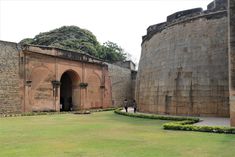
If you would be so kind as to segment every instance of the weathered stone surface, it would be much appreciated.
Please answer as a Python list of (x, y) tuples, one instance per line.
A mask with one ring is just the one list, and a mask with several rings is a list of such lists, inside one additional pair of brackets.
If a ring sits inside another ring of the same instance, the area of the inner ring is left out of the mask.
[(117, 65), (121, 67), (129, 69), (135, 71), (136, 70), (136, 66), (135, 63), (134, 63), (130, 60), (126, 61), (122, 62), (124, 61), (119, 61), (112, 64)]
[(139, 110), (145, 112), (151, 112), (163, 114), (209, 116), (229, 116), (229, 101), (228, 78), (228, 42), (227, 15), (226, 11), (220, 11), (218, 12), (205, 12), (201, 15), (196, 17), (189, 15), (171, 23), (163, 23), (159, 25), (162, 29), (158, 30), (158, 26), (149, 31), (147, 35), (143, 40), (141, 58), (139, 64), (139, 69), (136, 82), (136, 98), (139, 106)]
[(2, 113), (21, 112), (21, 105), (20, 88), (19, 67), (19, 51), (16, 43), (6, 42), (0, 41), (0, 74), (1, 72), (0, 79), (0, 113)]
[(193, 14), (201, 13), (203, 10), (202, 8), (193, 8), (195, 9), (191, 9), (177, 12), (173, 14), (168, 16), (167, 18), (167, 22), (174, 22), (172, 21), (176, 20), (181, 17), (187, 16)]
[(200, 12), (196, 12), (191, 14), (187, 14), (184, 16), (180, 16), (177, 18), (173, 19), (169, 22), (164, 22), (162, 23), (149, 26), (147, 30), (147, 35), (145, 35), (141, 38), (143, 39), (142, 43), (150, 39), (157, 33), (159, 33), (169, 27), (171, 27), (180, 23), (187, 23), (192, 21), (197, 20), (201, 18), (204, 18), (208, 20), (217, 19), (219, 19), (225, 16), (227, 16), (227, 11), (225, 10), (206, 10), (207, 11)]
[(230, 94), (230, 112), (231, 126), (235, 126), (235, 2), (234, 0), (230, 0), (229, 3), (229, 64), (229, 76)]
[(214, 0), (214, 1), (209, 4), (208, 3), (207, 9), (212, 11), (221, 10), (226, 10), (228, 8), (228, 4), (227, 1), (229, 0)]
[(133, 99), (132, 90), (133, 86), (132, 77), (131, 79), (132, 74), (131, 73), (131, 69), (121, 67), (116, 65), (110, 64), (108, 64), (109, 71), (109, 75), (111, 79), (112, 85), (112, 102), (115, 107), (118, 106), (122, 106), (123, 104), (124, 99), (129, 99), (127, 100)]
[(211, 19), (219, 19), (225, 16), (227, 16), (227, 9), (228, 7), (227, 0), (215, 0), (208, 5), (208, 10), (203, 11), (202, 8), (197, 8), (181, 11), (177, 12), (172, 14), (167, 17), (167, 21), (165, 22), (149, 26), (147, 29), (147, 34), (142, 37), (143, 41), (143, 42), (152, 38), (152, 36), (156, 34), (157, 33), (159, 33), (168, 27), (170, 27), (174, 25), (176, 25), (183, 22), (185, 23), (202, 18)]
[[(115, 106), (123, 105), (122, 103), (125, 98), (132, 99), (133, 97), (134, 86), (131, 69), (125, 68), (115, 65), (107, 64), (100, 60), (86, 54), (79, 52), (68, 51), (52, 47), (25, 45), (18, 50), (16, 43), (10, 43), (1, 41), (0, 44), (0, 63), (1, 65), (0, 69), (1, 73), (0, 78), (0, 113), (13, 112), (51, 111), (60, 111), (62, 103), (62, 110), (71, 110), (98, 108), (106, 108), (112, 106), (112, 93), (113, 95), (113, 101)], [(132, 62), (128, 62), (128, 67), (133, 68)], [(112, 92), (111, 86), (113, 86), (113, 90)]]
[[(24, 87), (24, 103), (22, 104), (24, 112), (41, 111), (59, 111), (60, 109), (61, 98), (65, 104), (72, 103), (73, 110), (84, 109), (98, 108), (102, 108), (111, 107), (111, 86), (110, 79), (108, 75), (108, 66), (104, 64), (100, 61), (93, 58), (85, 54), (80, 54), (55, 48), (35, 46), (29, 46), (24, 48), (20, 55), (24, 58), (22, 63), (23, 65), (21, 71), (24, 75), (21, 80), (26, 83)], [(54, 88), (52, 82), (62, 82), (61, 89), (63, 86), (63, 90), (60, 94), (60, 87)], [(87, 84), (87, 87), (82, 88), (79, 83), (83, 83)], [(65, 73), (67, 77), (63, 82), (62, 77)], [(66, 81), (71, 80), (71, 84), (62, 84), (67, 82)], [(68, 106), (64, 109), (70, 110)], [(28, 81), (31, 84), (27, 84)]]

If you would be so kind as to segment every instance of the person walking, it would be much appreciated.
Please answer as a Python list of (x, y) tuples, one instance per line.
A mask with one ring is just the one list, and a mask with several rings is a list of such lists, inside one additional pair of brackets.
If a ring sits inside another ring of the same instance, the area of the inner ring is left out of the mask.
[(124, 107), (126, 112), (128, 112), (128, 102), (126, 98), (124, 101)]
[(136, 113), (137, 107), (136, 101), (133, 99), (132, 105), (134, 109), (134, 113)]

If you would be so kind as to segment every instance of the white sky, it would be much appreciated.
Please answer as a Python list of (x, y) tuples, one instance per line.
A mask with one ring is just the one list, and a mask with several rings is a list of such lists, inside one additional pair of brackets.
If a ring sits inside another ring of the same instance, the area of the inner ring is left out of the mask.
[(213, 0), (121, 0), (117, 1), (109, 0), (94, 0), (96, 1), (88, 0), (84, 1), (80, 0), (42, 0), (38, 1), (34, 0), (0, 0), (0, 40), (18, 42), (22, 39), (29, 37), (32, 38), (40, 32), (48, 31), (66, 25), (74, 25), (90, 30), (96, 36), (98, 41), (102, 43), (109, 40), (114, 42), (121, 46), (127, 52), (131, 54), (135, 62), (138, 62), (140, 56), (142, 36), (146, 34), (146, 30), (148, 26), (165, 21), (167, 16), (178, 11), (199, 7), (206, 9), (206, 6)]

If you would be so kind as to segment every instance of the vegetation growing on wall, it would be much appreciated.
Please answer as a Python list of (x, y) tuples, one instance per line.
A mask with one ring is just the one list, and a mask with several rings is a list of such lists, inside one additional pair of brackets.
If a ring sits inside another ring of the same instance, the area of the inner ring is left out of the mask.
[(93, 35), (93, 33), (88, 30), (79, 28), (80, 27), (74, 26), (63, 26), (63, 27), (49, 31), (49, 32), (40, 33), (33, 38), (34, 39), (28, 38), (24, 39), (19, 43), (24, 44), (41, 45), (45, 46), (49, 46), (63, 49), (77, 51), (82, 51), (88, 54), (96, 57), (100, 59), (105, 60), (109, 62), (124, 61), (126, 60), (126, 54), (122, 48), (115, 43), (113, 42), (108, 41), (101, 45), (97, 40), (95, 35)]

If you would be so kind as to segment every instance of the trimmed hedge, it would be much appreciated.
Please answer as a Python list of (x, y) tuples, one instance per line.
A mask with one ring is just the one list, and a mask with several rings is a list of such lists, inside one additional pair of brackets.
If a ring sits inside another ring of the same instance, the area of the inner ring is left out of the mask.
[(111, 111), (118, 109), (116, 108), (112, 108), (114, 107), (110, 108), (106, 108), (96, 109), (92, 109), (89, 111), (94, 112), (98, 112)]
[(62, 114), (66, 114), (70, 112), (26, 112), (28, 113), (14, 114), (0, 114), (0, 118), (3, 117), (13, 117), (26, 116), (30, 116), (45, 115), (49, 115)]
[(190, 131), (207, 132), (218, 133), (235, 134), (235, 128), (231, 127), (212, 126), (199, 126), (191, 125), (189, 124), (194, 124), (194, 122), (190, 121), (182, 121), (180, 122), (171, 122), (163, 124), (163, 128), (166, 130), (179, 130)]
[(27, 116), (31, 116), (44, 115), (48, 115), (63, 114), (67, 114), (74, 113), (76, 114), (77, 112), (81, 114), (83, 113), (84, 114), (95, 112), (111, 111), (112, 111), (116, 109), (117, 108), (106, 108), (102, 109), (94, 109), (88, 110), (74, 111), (66, 112), (68, 111), (57, 112), (53, 111), (43, 112), (30, 112), (18, 114), (0, 114), (0, 118), (7, 117), (12, 117)]
[(189, 117), (183, 117), (167, 116), (155, 115), (151, 114), (135, 113), (128, 113), (120, 111), (123, 109), (116, 109), (114, 112), (118, 114), (127, 116), (132, 117), (144, 118), (151, 119), (167, 120), (171, 120), (174, 122), (170, 122), (163, 124), (163, 129), (168, 130), (173, 130), (190, 131), (207, 132), (216, 133), (235, 134), (235, 128), (231, 127), (210, 126), (199, 126), (191, 125), (200, 121), (200, 119), (199, 118)]
[(118, 108), (120, 109), (116, 109), (114, 112), (118, 114), (132, 117), (144, 118), (151, 119), (167, 120), (180, 121), (189, 120), (194, 122), (195, 123), (200, 121), (200, 119), (199, 118), (189, 117), (172, 116), (158, 115), (150, 114), (138, 113), (122, 112), (122, 109)]
[(89, 114), (95, 112), (99, 112), (112, 111), (116, 109), (117, 108), (102, 108), (104, 109), (101, 108), (99, 109), (94, 109), (86, 110), (74, 111), (71, 113), (78, 114)]

